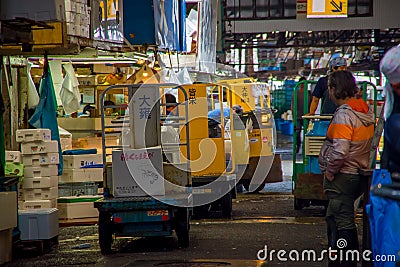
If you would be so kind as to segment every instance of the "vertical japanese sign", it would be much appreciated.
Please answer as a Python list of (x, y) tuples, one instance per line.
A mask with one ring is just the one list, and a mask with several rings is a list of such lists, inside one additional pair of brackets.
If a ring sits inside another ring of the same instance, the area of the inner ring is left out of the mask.
[(141, 148), (155, 146), (159, 145), (160, 142), (158, 133), (160, 132), (160, 126), (159, 109), (159, 87), (143, 85), (135, 92), (130, 103), (130, 120), (130, 124), (132, 136), (132, 148)]
[(348, 0), (308, 0), (307, 3), (307, 18), (336, 18), (347, 17), (348, 4)]

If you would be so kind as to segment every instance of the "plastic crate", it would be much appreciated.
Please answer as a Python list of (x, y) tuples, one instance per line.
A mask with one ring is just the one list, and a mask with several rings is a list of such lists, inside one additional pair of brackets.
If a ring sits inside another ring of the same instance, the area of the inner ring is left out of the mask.
[(320, 152), (322, 146), (325, 139), (325, 136), (305, 136), (305, 143), (304, 141), (305, 149), (305, 155), (310, 156), (318, 156)]
[(281, 133), (284, 135), (293, 135), (294, 131), (293, 125), (292, 121), (285, 121), (280, 124), (281, 129)]

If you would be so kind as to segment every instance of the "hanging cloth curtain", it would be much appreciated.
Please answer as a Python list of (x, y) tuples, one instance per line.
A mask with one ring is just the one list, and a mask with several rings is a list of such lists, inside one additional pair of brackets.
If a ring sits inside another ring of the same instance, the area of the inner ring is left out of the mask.
[(60, 91), (60, 95), (63, 107), (66, 114), (70, 114), (76, 112), (80, 107), (80, 98), (79, 87), (78, 89), (79, 84), (78, 79), (77, 79), (73, 68), (72, 63), (68, 63), (63, 66), (66, 73), (63, 81), (61, 90)]
[(62, 174), (63, 165), (62, 152), (59, 135), (58, 126), (56, 115), (57, 107), (56, 101), (51, 74), (48, 64), (45, 64), (44, 69), (44, 74), (41, 80), (39, 92), (40, 92), (40, 100), (38, 105), (29, 121), (32, 126), (36, 128), (45, 128), (51, 130), (51, 140), (56, 140), (58, 143), (59, 156), (58, 175)]

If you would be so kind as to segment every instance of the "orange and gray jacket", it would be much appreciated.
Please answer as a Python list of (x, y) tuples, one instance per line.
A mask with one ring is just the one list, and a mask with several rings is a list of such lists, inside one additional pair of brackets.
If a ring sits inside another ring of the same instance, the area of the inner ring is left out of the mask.
[(359, 169), (368, 168), (371, 144), (374, 133), (374, 115), (365, 102), (361, 99), (353, 99), (348, 102), (340, 106), (336, 111), (331, 121), (327, 131), (326, 138), (321, 149), (318, 161), (322, 172), (328, 171), (334, 174), (338, 173), (357, 174)]

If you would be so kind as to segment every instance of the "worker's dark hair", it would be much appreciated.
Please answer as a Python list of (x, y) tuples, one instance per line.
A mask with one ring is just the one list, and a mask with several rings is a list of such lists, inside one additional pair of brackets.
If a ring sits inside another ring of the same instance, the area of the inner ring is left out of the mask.
[(303, 76), (299, 78), (298, 82), (300, 82), (305, 80), (307, 79)]
[(239, 115), (243, 114), (243, 108), (239, 105), (234, 105), (232, 108), (234, 112), (235, 110), (235, 113)]
[(328, 82), (328, 86), (329, 90), (332, 90), (333, 94), (334, 95), (336, 99), (345, 99), (348, 97), (354, 97), (354, 96), (357, 92), (357, 87), (355, 79), (353, 75), (350, 71), (345, 70), (342, 70), (333, 72), (329, 75)]
[(166, 103), (172, 104), (176, 104), (177, 102), (176, 103), (176, 98), (173, 94), (169, 93), (166, 93), (165, 95), (165, 99)]

